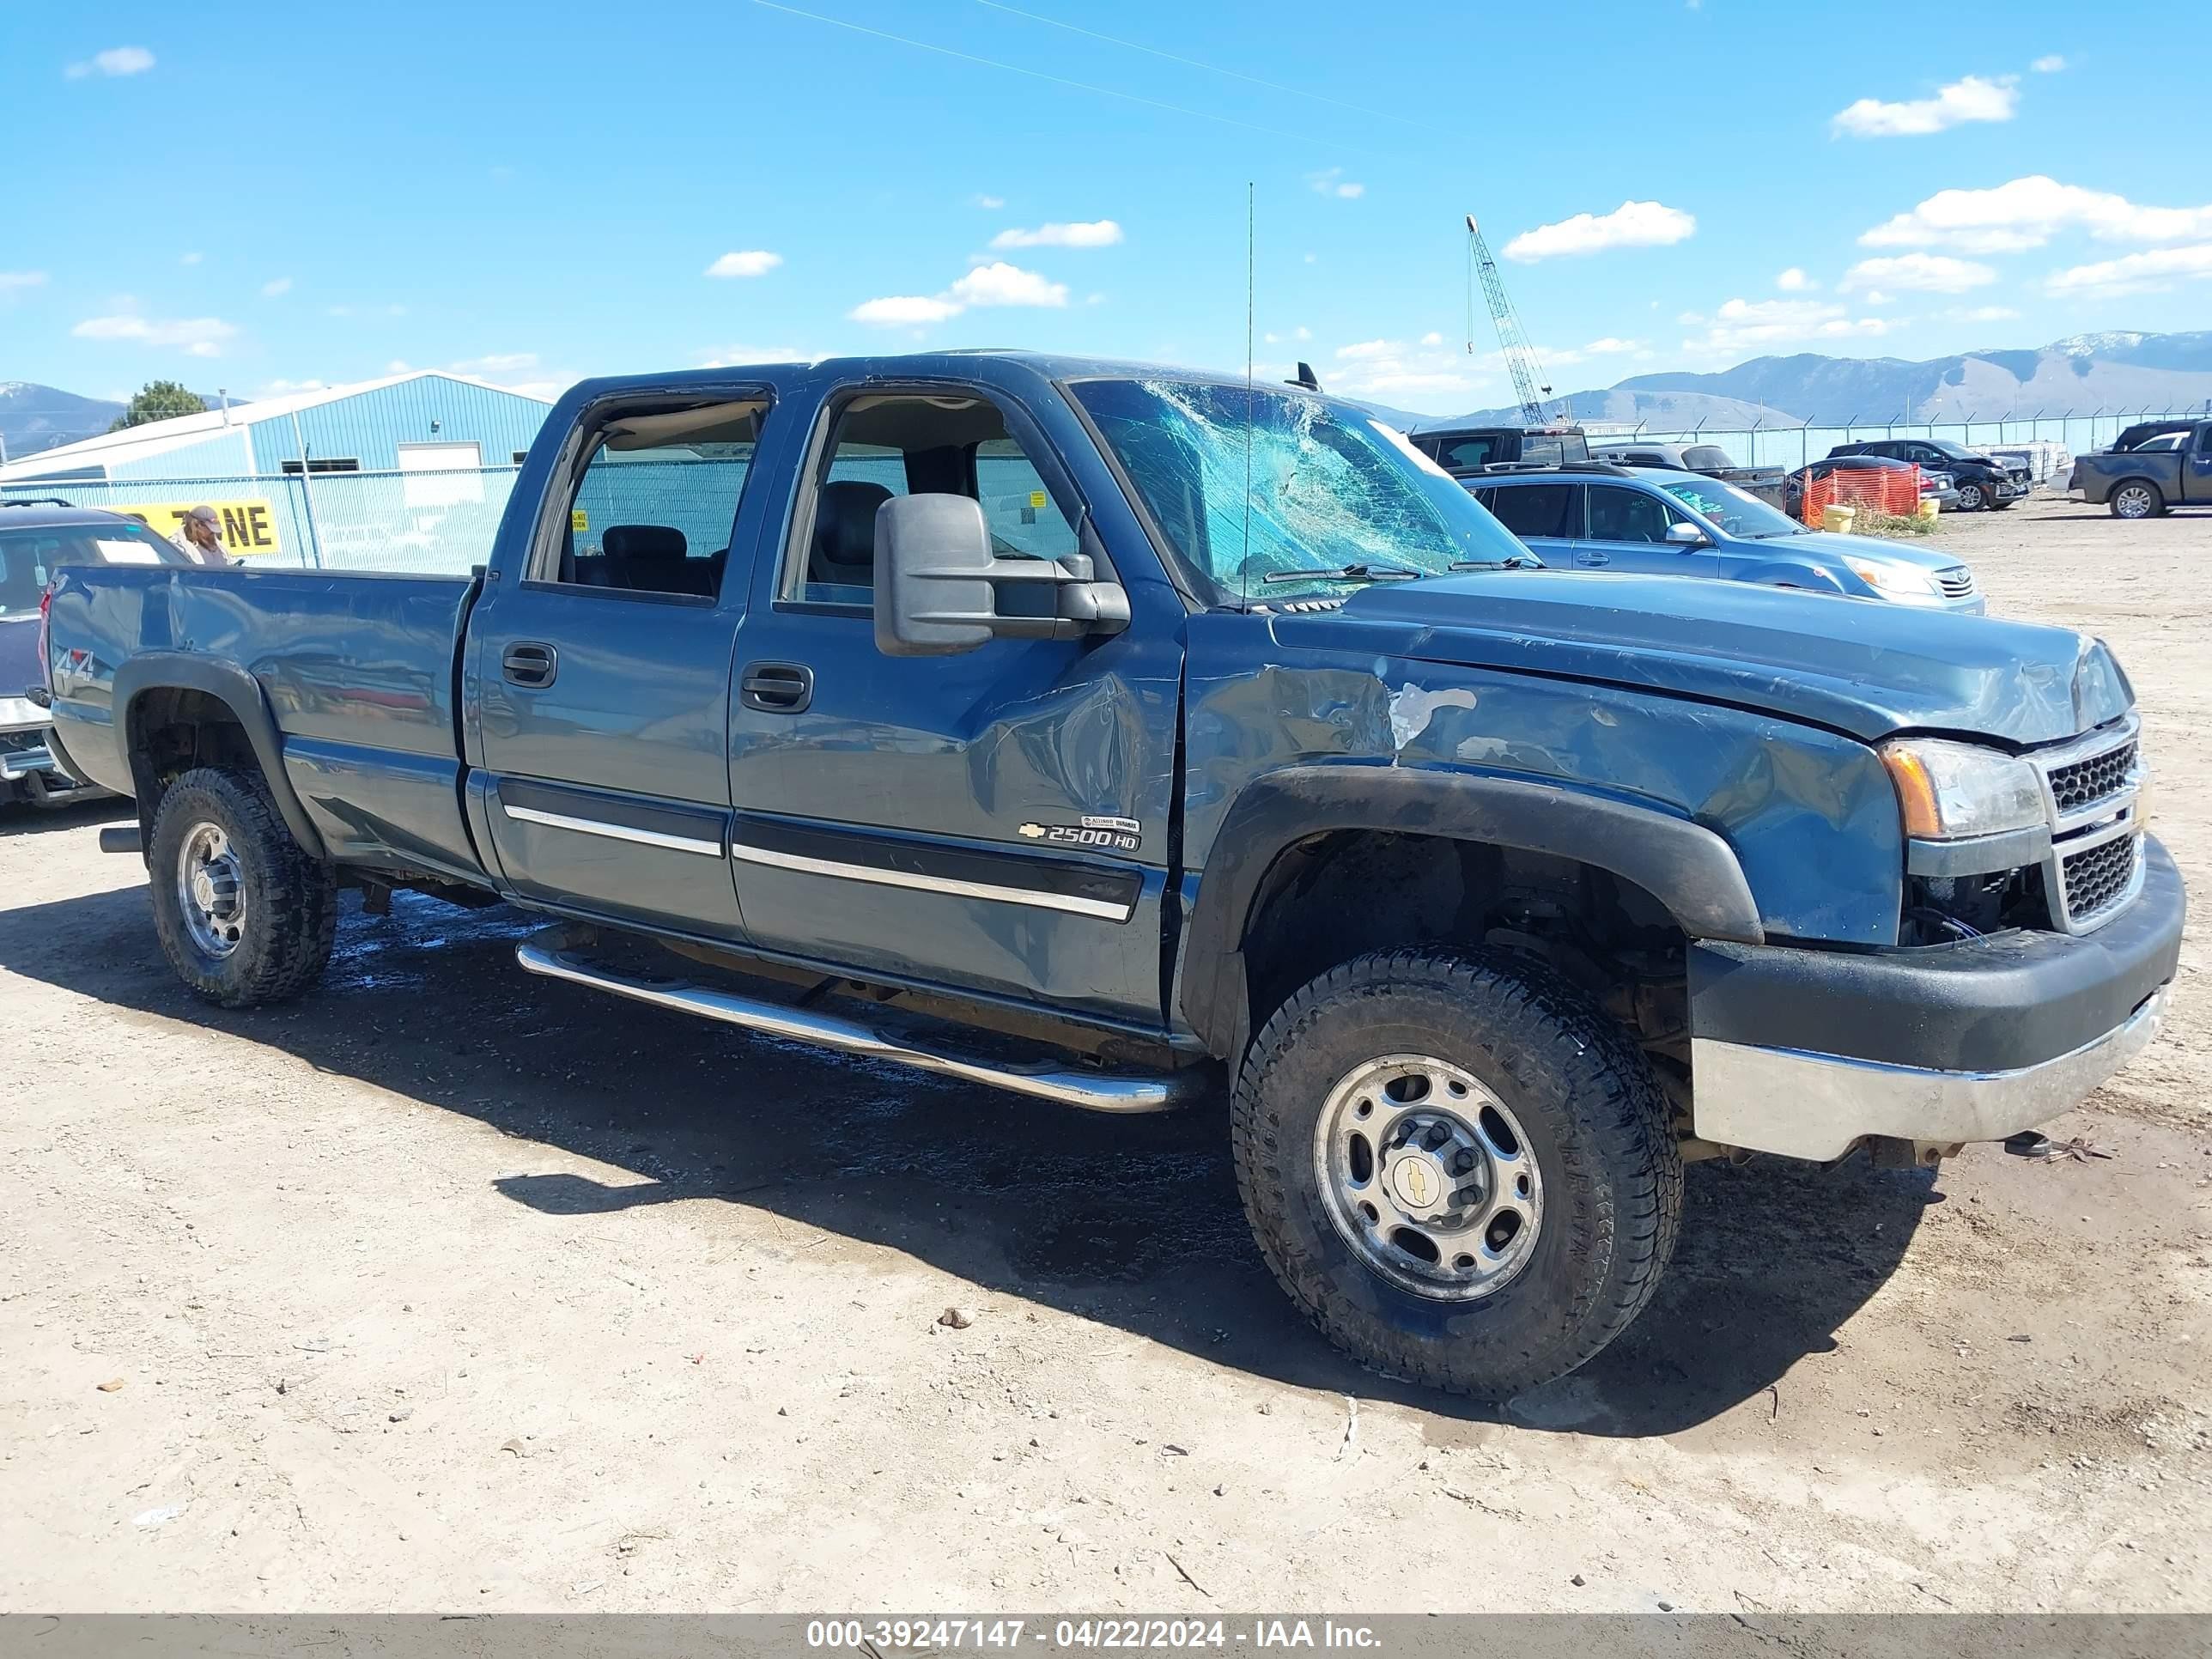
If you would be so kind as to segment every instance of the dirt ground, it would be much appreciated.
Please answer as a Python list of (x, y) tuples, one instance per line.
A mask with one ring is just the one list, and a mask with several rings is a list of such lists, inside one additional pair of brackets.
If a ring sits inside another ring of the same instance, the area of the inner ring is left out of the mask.
[[(522, 975), (509, 955), (528, 918), (404, 899), (389, 919), (348, 914), (327, 982), (286, 1009), (224, 1014), (189, 1000), (160, 958), (137, 860), (98, 854), (92, 809), (0, 817), (0, 998), (11, 1066), (0, 1090), (0, 1610), (1079, 1610), (2150, 1609), (2212, 1608), (2212, 1024), (2204, 922), (2192, 925), (2172, 1018), (2155, 1048), (2058, 1128), (2111, 1151), (2110, 1160), (2031, 1163), (1980, 1148), (1936, 1173), (1697, 1165), (1672, 1277), (1635, 1329), (1584, 1372), (1496, 1413), (1389, 1384), (1339, 1358), (1291, 1312), (1257, 1260), (1236, 1204), (1219, 1114), (1113, 1121), (815, 1054)], [(2078, 625), (2112, 641), (2148, 711), (2160, 829), (2212, 908), (2212, 516), (2122, 525), (2092, 509), (2041, 502), (1945, 526), (2003, 613)]]

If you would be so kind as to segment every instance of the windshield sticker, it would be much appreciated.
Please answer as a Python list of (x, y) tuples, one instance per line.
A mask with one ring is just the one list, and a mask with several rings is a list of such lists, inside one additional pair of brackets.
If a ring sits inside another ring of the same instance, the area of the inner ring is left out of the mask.
[(106, 563), (156, 565), (162, 562), (160, 550), (140, 541), (94, 538), (94, 544)]

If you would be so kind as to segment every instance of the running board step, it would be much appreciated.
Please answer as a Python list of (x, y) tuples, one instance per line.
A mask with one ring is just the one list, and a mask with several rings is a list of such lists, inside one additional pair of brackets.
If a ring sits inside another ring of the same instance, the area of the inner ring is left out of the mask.
[(647, 978), (612, 971), (568, 947), (557, 930), (517, 944), (516, 959), (526, 971), (781, 1038), (909, 1066), (1091, 1110), (1121, 1114), (1161, 1111), (1185, 1103), (1204, 1091), (1208, 1079), (1203, 1070), (1145, 1075), (1119, 1074), (1048, 1063), (1002, 1066), (930, 1049), (834, 1014), (763, 1000), (677, 979)]

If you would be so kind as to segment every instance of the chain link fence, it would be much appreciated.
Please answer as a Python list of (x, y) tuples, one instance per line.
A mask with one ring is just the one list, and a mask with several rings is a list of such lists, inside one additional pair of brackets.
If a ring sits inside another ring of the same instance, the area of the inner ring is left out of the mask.
[(1736, 465), (1797, 467), (1825, 457), (1835, 446), (1853, 441), (1904, 437), (1949, 441), (1974, 450), (2042, 441), (2063, 444), (2070, 453), (2088, 453), (2109, 444), (2121, 430), (2142, 421), (2206, 418), (2202, 411), (2160, 410), (2042, 410), (2011, 414), (1997, 418), (1944, 422), (1869, 418), (1836, 425), (1668, 428), (1662, 423), (1585, 423), (1591, 442), (1646, 441), (1714, 444), (1726, 450)]

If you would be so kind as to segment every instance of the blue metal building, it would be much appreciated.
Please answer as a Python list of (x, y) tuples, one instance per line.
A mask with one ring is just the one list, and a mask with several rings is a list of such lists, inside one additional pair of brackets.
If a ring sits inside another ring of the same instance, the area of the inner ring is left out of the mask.
[(315, 473), (441, 470), (510, 465), (533, 439), (550, 405), (541, 399), (436, 371), (424, 369), (349, 386), (319, 388), (146, 424), (39, 453), (0, 469), (0, 484), (39, 480), (161, 480), (297, 475), (303, 446)]

